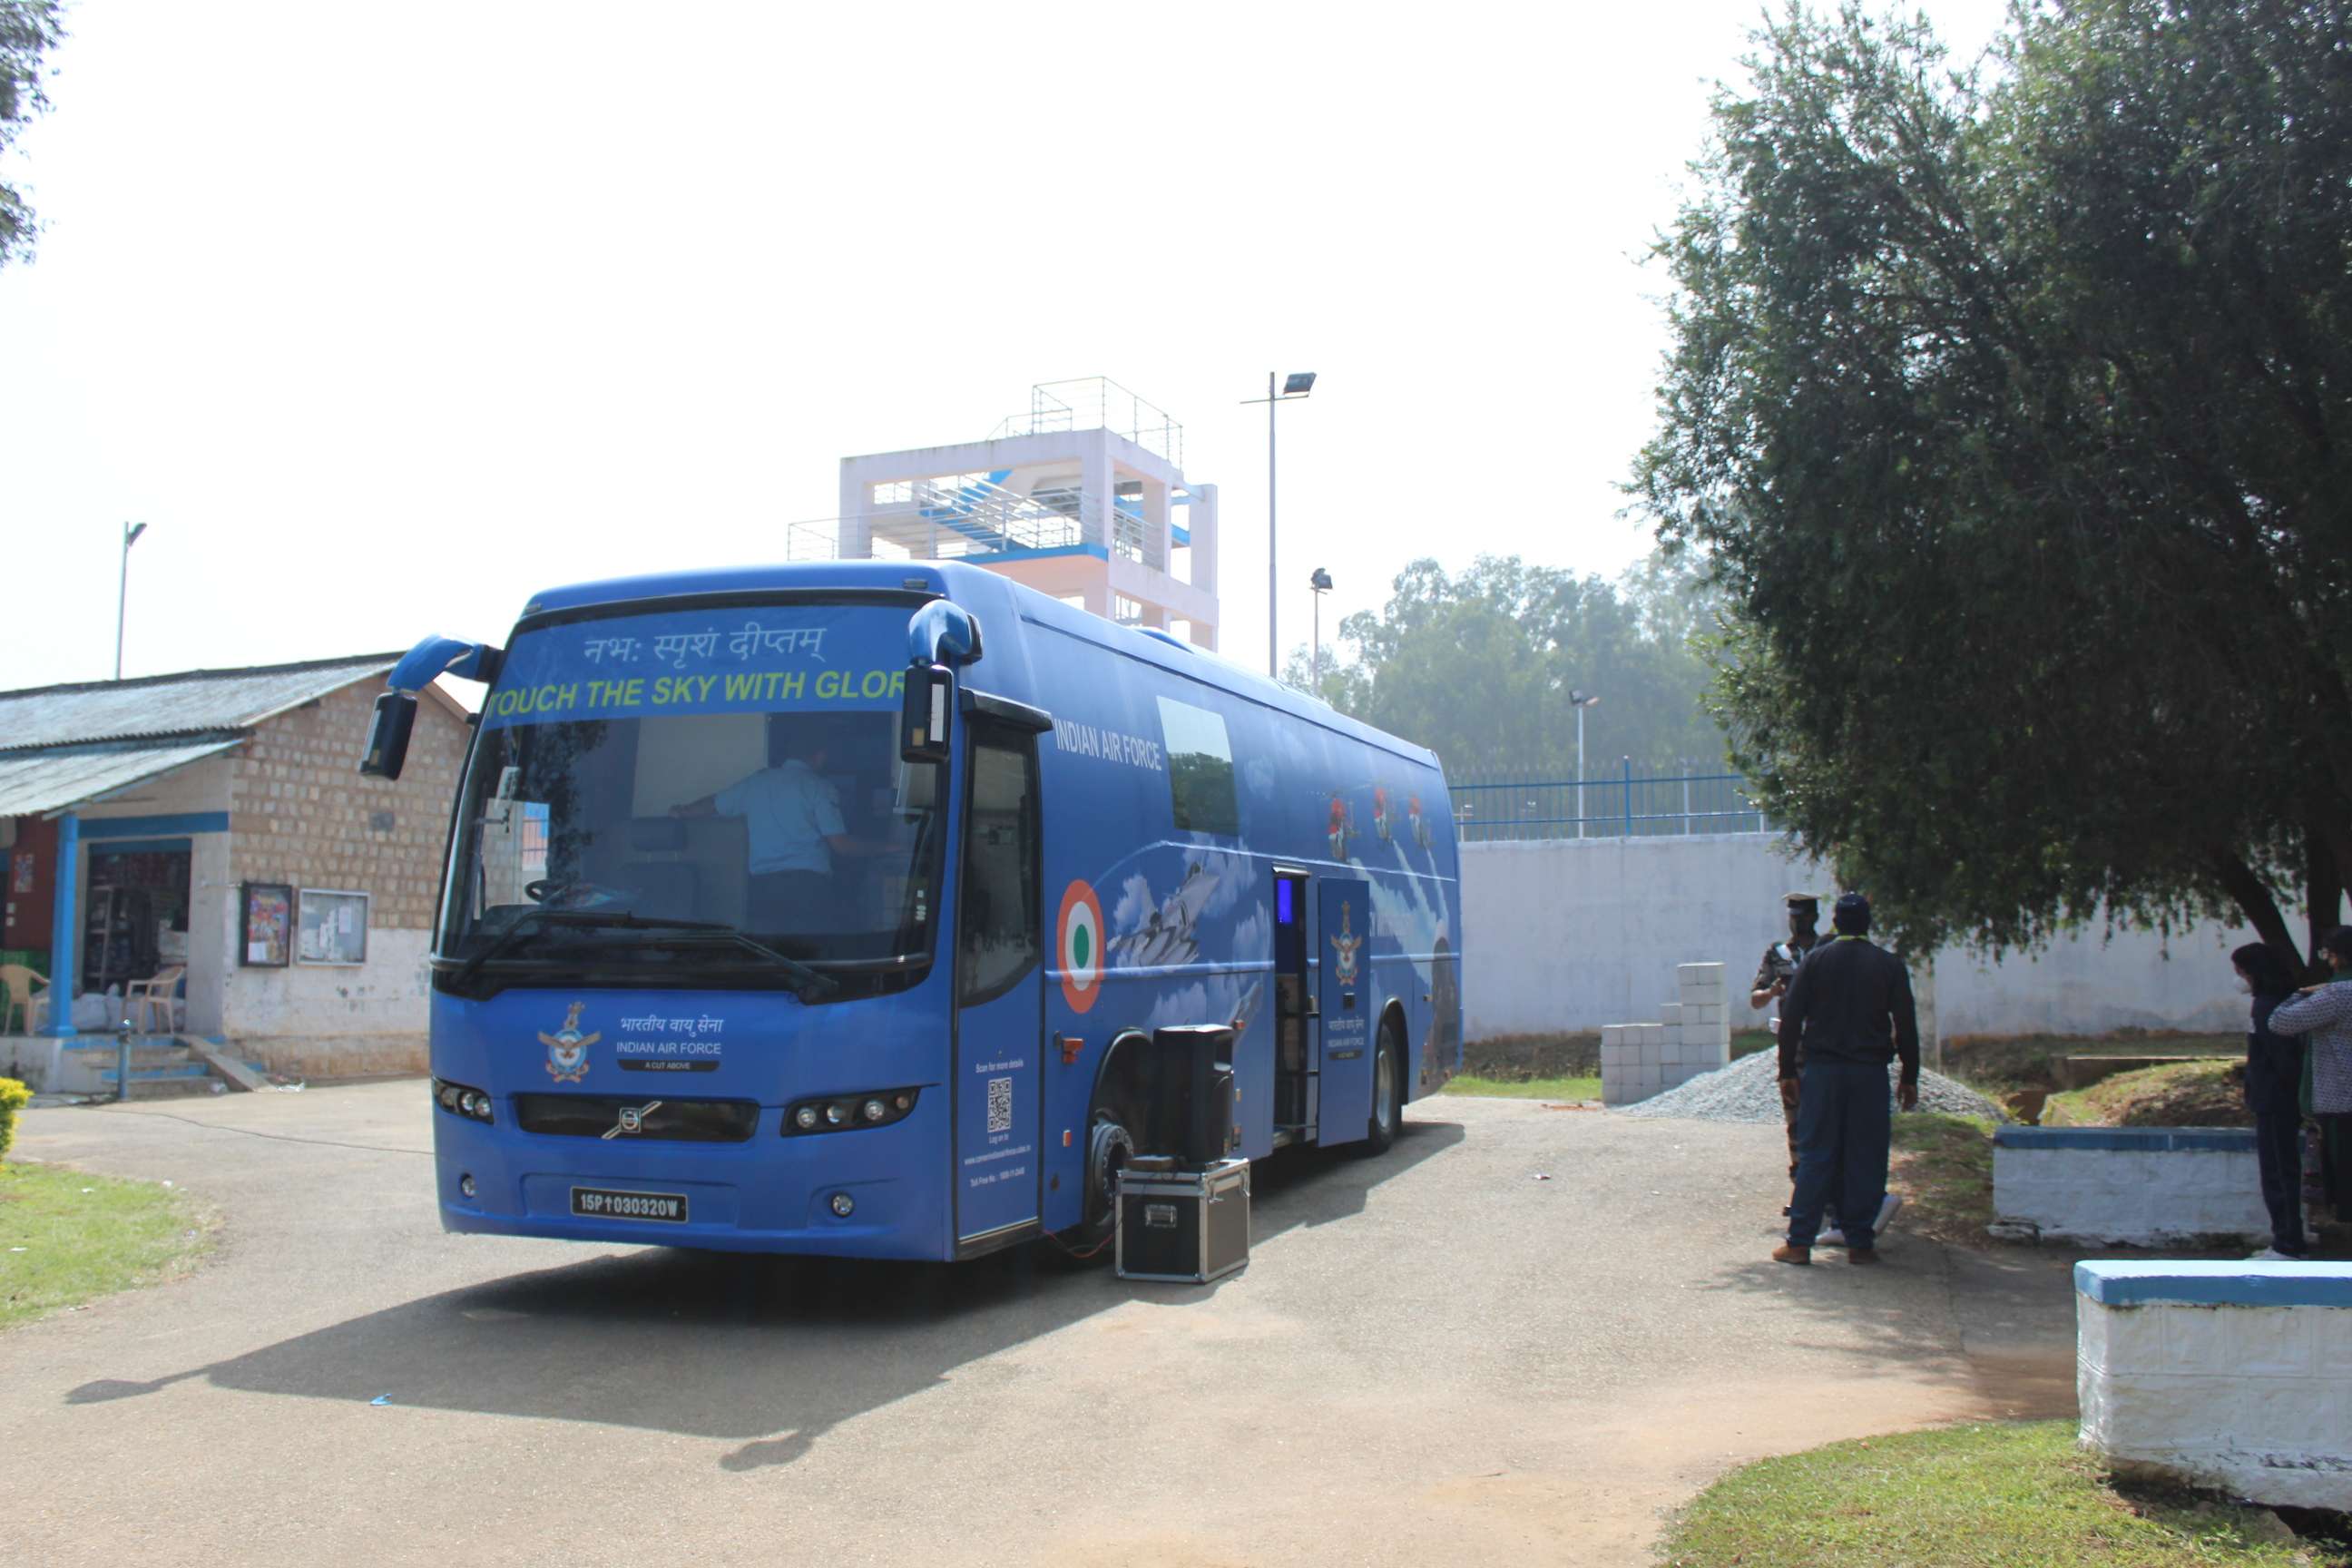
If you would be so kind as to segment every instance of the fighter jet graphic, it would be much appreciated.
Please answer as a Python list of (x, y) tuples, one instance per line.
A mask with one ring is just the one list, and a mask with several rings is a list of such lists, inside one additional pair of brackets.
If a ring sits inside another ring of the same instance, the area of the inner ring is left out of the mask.
[(1188, 865), (1183, 881), (1155, 908), (1138, 929), (1115, 938), (1108, 944), (1111, 964), (1122, 968), (1155, 967), (1188, 963), (1197, 957), (1200, 947), (1194, 925), (1221, 879), (1199, 861)]

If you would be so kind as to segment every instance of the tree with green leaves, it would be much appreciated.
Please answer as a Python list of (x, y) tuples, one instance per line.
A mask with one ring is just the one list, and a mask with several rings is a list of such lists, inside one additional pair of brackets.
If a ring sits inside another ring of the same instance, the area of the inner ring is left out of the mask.
[[(20, 131), (48, 104), (41, 87), (44, 56), (60, 42), (62, 36), (58, 0), (0, 0), (0, 158), (7, 157)], [(0, 179), (0, 263), (30, 259), (37, 225), (32, 209), (14, 185)]]
[[(1429, 559), (1414, 562), (1397, 576), (1386, 607), (1345, 617), (1336, 640), (1354, 646), (1357, 657), (1343, 664), (1327, 643), (1319, 694), (1344, 712), (1434, 750), (1458, 777), (1512, 773), (1567, 779), (1574, 774), (1576, 721), (1570, 694), (1580, 689), (1604, 698), (1588, 718), (1588, 743), (1597, 768), (1628, 755), (1643, 768), (1719, 767), (1723, 740), (1700, 706), (1706, 671), (1685, 642), (1708, 619), (1706, 584), (1678, 564), (1655, 560), (1617, 586), (1598, 577), (1488, 555), (1454, 576)], [(1288, 682), (1308, 689), (1307, 650), (1299, 648), (1289, 660)]]
[(2101, 915), (2158, 927), (2236, 908), (2268, 940), (2296, 951), (2285, 908), (2300, 901), (2314, 927), (2334, 922), (2352, 856), (2352, 9), (2342, 0), (2050, 0), (2023, 7), (1979, 71), (1954, 72), (1925, 20), (1791, 10), (1759, 32), (1746, 89), (1720, 90), (1693, 195), (1657, 248), (1676, 284), (1658, 427), (1633, 484), (1668, 539), (1704, 546), (1734, 611), (1711, 700), (1767, 810), (1869, 892), (1900, 937), (2025, 947)]

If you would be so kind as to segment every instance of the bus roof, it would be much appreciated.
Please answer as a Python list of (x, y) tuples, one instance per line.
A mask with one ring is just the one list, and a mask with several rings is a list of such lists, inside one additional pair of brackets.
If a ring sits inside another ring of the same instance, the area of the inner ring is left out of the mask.
[[(853, 560), (774, 563), (645, 574), (559, 586), (535, 595), (522, 611), (525, 616), (591, 606), (717, 595), (789, 590), (895, 590), (941, 595), (981, 616), (984, 637), (993, 631), (992, 610), (1086, 640), (1434, 768), (1442, 765), (1429, 750), (1360, 722), (1259, 672), (1171, 637), (1119, 626), (978, 566), (953, 561)], [(1027, 700), (1028, 691), (1004, 691), (1003, 695)]]

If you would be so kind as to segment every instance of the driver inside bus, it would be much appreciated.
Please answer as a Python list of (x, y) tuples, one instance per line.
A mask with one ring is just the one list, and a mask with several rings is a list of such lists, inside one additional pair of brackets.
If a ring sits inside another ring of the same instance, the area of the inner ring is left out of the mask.
[(719, 816), (743, 819), (748, 839), (748, 924), (755, 932), (830, 933), (836, 928), (835, 858), (870, 855), (878, 849), (848, 836), (836, 786), (824, 776), (830, 739), (820, 726), (803, 724), (783, 729), (782, 764), (762, 768), (725, 789), (671, 808), (671, 815), (683, 817)]

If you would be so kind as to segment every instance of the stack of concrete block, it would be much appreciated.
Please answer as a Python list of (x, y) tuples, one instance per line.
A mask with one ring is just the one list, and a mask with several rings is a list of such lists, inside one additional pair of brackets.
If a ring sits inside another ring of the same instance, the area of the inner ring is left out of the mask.
[(1681, 1062), (1699, 1072), (1713, 1071), (1728, 1065), (1731, 1026), (1722, 963), (1700, 963), (1677, 965)]
[(1601, 1030), (1601, 1058), (1604, 1104), (1630, 1103), (1654, 1096), (1663, 1089), (1662, 1068), (1664, 1026), (1657, 1023), (1633, 1023), (1603, 1026)]
[(1604, 1026), (1601, 1032), (1601, 1058), (1604, 1104), (1639, 1102), (1728, 1064), (1729, 1026), (1720, 963), (1695, 963), (1677, 966), (1678, 1000), (1662, 1004), (1659, 1021)]

